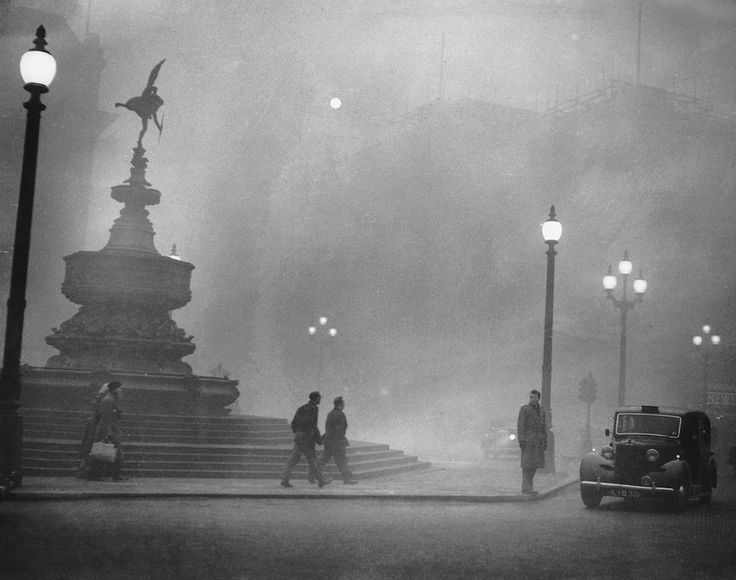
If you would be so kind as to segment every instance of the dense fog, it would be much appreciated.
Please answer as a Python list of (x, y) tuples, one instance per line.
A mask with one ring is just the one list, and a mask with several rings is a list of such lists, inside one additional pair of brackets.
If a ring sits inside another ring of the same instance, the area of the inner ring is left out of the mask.
[[(629, 312), (627, 384), (631, 403), (697, 402), (700, 375), (690, 337), (707, 321), (717, 328), (732, 359), (735, 326), (732, 258), (736, 145), (735, 4), (724, 0), (653, 0), (642, 3), (640, 51), (638, 47), (638, 2), (534, 0), (327, 2), (128, 0), (121, 2), (16, 2), (63, 15), (77, 35), (99, 34), (105, 61), (98, 108), (117, 115), (97, 141), (87, 216), (79, 223), (85, 251), (103, 248), (121, 206), (109, 197), (110, 188), (125, 180), (141, 121), (113, 104), (141, 93), (153, 65), (166, 58), (157, 80), (164, 128), (146, 133), (147, 179), (163, 193), (160, 205), (149, 208), (159, 253), (168, 254), (174, 243), (183, 259), (194, 264), (191, 303), (172, 316), (193, 337), (198, 349), (187, 360), (196, 374), (207, 375), (220, 363), (241, 385), (236, 412), (289, 418), (315, 387), (323, 392), (322, 418), (335, 395), (345, 395), (350, 437), (383, 442), (418, 453), (470, 459), (480, 456), (479, 437), (489, 424), (513, 423), (531, 388), (540, 388), (546, 265), (540, 227), (553, 203), (564, 229), (556, 258), (552, 393), (553, 423), (560, 455), (578, 454), (586, 407), (578, 396), (579, 382), (591, 372), (599, 385), (592, 426), (601, 435), (617, 401), (619, 314), (606, 299), (600, 279), (628, 250), (637, 275), (640, 267), (650, 285), (643, 302)], [(604, 104), (576, 125), (555, 133), (553, 107), (618, 82), (635, 83), (638, 71), (642, 85), (702, 101), (723, 117), (720, 122), (661, 118), (649, 110), (618, 118), (627, 106)], [(64, 247), (50, 242), (33, 247), (58, 265), (54, 272), (31, 271), (31, 281), (45, 296), (29, 306), (23, 362), (42, 366), (54, 352), (42, 338), (77, 309), (61, 295)], [(321, 347), (307, 332), (311, 325), (337, 330)], [(48, 44), (65, 76), (64, 54), (54, 51), (53, 29)], [(729, 361), (724, 362), (715, 381), (729, 382)], [(53, 86), (43, 121), (53, 123)]]

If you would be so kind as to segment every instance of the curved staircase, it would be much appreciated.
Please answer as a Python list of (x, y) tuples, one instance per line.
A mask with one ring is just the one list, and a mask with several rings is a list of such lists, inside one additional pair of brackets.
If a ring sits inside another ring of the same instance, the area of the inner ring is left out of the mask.
[[(125, 414), (121, 421), (125, 474), (134, 477), (278, 479), (293, 446), (293, 436), (286, 419), (250, 416), (204, 417), (161, 415)], [(24, 420), (23, 453), (23, 474), (30, 476), (72, 476), (76, 474), (79, 450), (89, 413), (54, 409), (21, 409)], [(350, 468), (357, 479), (366, 479), (410, 471), (428, 469), (431, 464), (390, 448), (386, 444), (352, 441), (347, 451)], [(301, 461), (293, 474), (293, 478), (306, 478), (306, 461)], [(338, 473), (333, 463), (328, 468), (333, 475)]]

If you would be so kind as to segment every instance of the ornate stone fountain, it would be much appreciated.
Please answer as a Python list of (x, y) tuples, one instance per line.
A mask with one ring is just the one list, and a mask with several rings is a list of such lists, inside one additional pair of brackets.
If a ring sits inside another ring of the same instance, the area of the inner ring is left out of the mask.
[(162, 130), (155, 113), (163, 102), (153, 84), (164, 60), (151, 71), (148, 84), (141, 96), (119, 105), (134, 110), (144, 122), (131, 162), (130, 177), (123, 184), (112, 187), (111, 197), (125, 206), (111, 228), (109, 242), (100, 251), (80, 251), (65, 257), (66, 273), (61, 292), (71, 301), (80, 305), (80, 310), (45, 339), (48, 344), (59, 350), (59, 354), (52, 356), (44, 368), (23, 367), (24, 406), (63, 408), (88, 408), (90, 390), (98, 383), (115, 378), (124, 384), (126, 411), (138, 413), (192, 414), (222, 415), (227, 412), (224, 408), (238, 398), (237, 381), (228, 378), (196, 376), (182, 358), (195, 351), (193, 340), (172, 319), (171, 312), (186, 305), (191, 300), (190, 281), (193, 264), (159, 254), (153, 242), (155, 234), (146, 206), (159, 204), (161, 193), (144, 179), (148, 161), (142, 143), (149, 118)]

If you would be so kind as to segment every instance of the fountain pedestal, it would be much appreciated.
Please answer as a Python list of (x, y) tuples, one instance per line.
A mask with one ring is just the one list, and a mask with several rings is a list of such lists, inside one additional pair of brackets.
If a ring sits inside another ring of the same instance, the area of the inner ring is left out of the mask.
[(227, 414), (225, 407), (238, 398), (237, 381), (227, 378), (194, 376), (190, 366), (181, 360), (196, 349), (192, 339), (172, 319), (171, 312), (186, 305), (191, 299), (190, 283), (193, 264), (159, 254), (153, 243), (154, 231), (145, 206), (158, 204), (162, 195), (145, 180), (146, 159), (140, 142), (134, 150), (130, 179), (112, 188), (111, 197), (125, 205), (112, 226), (108, 244), (100, 251), (80, 251), (65, 257), (66, 273), (61, 292), (71, 301), (80, 305), (79, 312), (52, 331), (45, 341), (60, 352), (47, 360), (46, 368), (23, 367), (24, 406), (76, 408), (78, 399), (85, 409), (89, 406), (89, 393), (106, 380), (119, 379), (124, 385), (126, 411), (136, 413)]

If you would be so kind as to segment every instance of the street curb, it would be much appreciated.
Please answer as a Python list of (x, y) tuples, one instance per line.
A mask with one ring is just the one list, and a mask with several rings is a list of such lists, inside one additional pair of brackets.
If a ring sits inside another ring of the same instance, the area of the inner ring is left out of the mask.
[(417, 501), (481, 503), (520, 503), (537, 501), (551, 497), (578, 482), (577, 478), (562, 483), (537, 495), (527, 495), (517, 494), (509, 495), (412, 494), (384, 492), (358, 494), (354, 493), (341, 494), (299, 493), (288, 493), (220, 492), (133, 492), (117, 491), (27, 492), (22, 491), (9, 494), (3, 501), (66, 501), (109, 498), (116, 499), (179, 499), (183, 498), (226, 499), (302, 500), (307, 499), (332, 500), (375, 500), (412, 502)]

